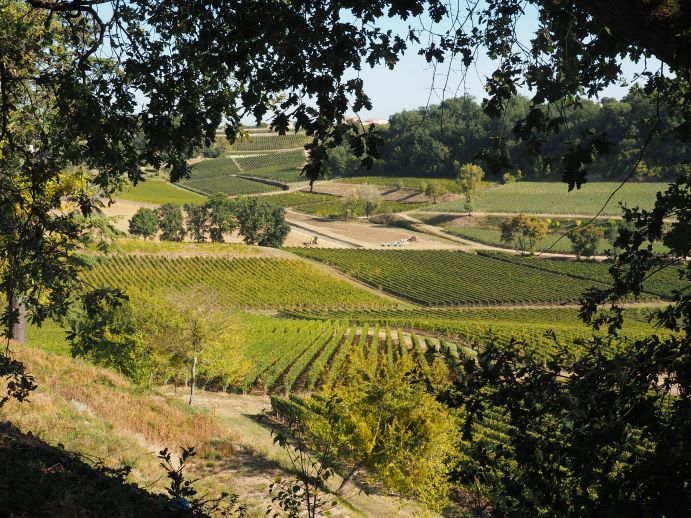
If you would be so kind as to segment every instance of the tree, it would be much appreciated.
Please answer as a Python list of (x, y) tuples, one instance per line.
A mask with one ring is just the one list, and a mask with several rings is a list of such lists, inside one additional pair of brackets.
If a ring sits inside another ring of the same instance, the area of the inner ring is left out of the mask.
[(432, 198), (434, 204), (436, 204), (437, 197), (440, 197), (446, 194), (446, 189), (442, 183), (438, 181), (434, 180), (430, 180), (426, 185), (424, 191), (425, 195)]
[(144, 237), (145, 239), (154, 237), (158, 230), (158, 215), (154, 209), (140, 207), (130, 220), (129, 225), (129, 232), (130, 234)]
[(148, 359), (145, 344), (145, 339), (139, 329), (127, 296), (121, 292), (114, 292), (104, 289), (98, 289), (88, 294), (83, 298), (79, 315), (71, 318), (70, 325), (71, 329), (67, 337), (71, 344), (71, 352), (74, 357), (86, 358), (97, 365), (112, 368), (136, 382), (146, 379), (148, 372)]
[[(414, 368), (411, 358), (403, 358), (394, 365), (385, 365), (368, 376), (367, 361), (361, 361), (364, 369), (348, 369), (354, 374), (336, 388), (321, 395), (319, 401), (329, 401), (323, 413), (307, 414), (302, 423), (304, 427), (303, 438), (314, 452), (329, 452), (342, 463), (339, 469), (343, 479), (336, 493), (340, 495), (356, 474), (377, 484), (381, 484), (397, 494), (414, 497), (434, 509), (440, 509), (446, 501), (450, 488), (448, 481), (450, 471), (457, 461), (458, 442), (457, 421), (444, 405), (434, 399), (422, 383), (416, 382), (410, 375)], [(315, 408), (319, 408), (319, 403), (315, 402)]]
[(161, 206), (158, 210), (158, 217), (159, 215), (158, 226), (161, 231), (160, 238), (163, 241), (174, 241), (178, 242), (183, 241), (187, 233), (184, 225), (182, 209), (178, 204), (168, 203)]
[(345, 221), (349, 221), (355, 219), (360, 213), (361, 205), (359, 195), (359, 189), (353, 188), (348, 196), (345, 196), (343, 200), (343, 216)]
[(599, 247), (601, 239), (604, 238), (604, 231), (597, 225), (591, 224), (576, 228), (566, 235), (571, 242), (573, 251), (579, 259), (582, 257), (591, 257), (595, 255)]
[(500, 224), (501, 238), (502, 243), (512, 244), (517, 251), (524, 253), (528, 250), (532, 256), (535, 250), (535, 245), (547, 235), (548, 228), (545, 222), (536, 218), (532, 218), (522, 213), (511, 218), (505, 220)]
[(362, 207), (367, 218), (369, 218), (377, 209), (381, 202), (381, 195), (378, 188), (374, 185), (368, 184), (358, 186), (357, 193), (357, 198)]
[(206, 235), (209, 229), (210, 224), (209, 211), (207, 205), (190, 204), (186, 204), (184, 208), (187, 215), (186, 222), (186, 226), (188, 231), (196, 242), (200, 243), (206, 241)]
[(205, 204), (208, 212), (209, 230), (211, 241), (220, 243), (224, 242), (224, 234), (234, 231), (237, 224), (234, 213), (236, 206), (234, 202), (226, 195), (222, 193), (214, 193), (208, 199)]
[(257, 244), (261, 246), (278, 247), (282, 245), (290, 231), (290, 227), (285, 221), (285, 212), (283, 208), (275, 206), (264, 200), (257, 198), (252, 198), (240, 205), (237, 211), (238, 228), (246, 244)]
[[(556, 332), (553, 337), (557, 351), (547, 359), (534, 356), (518, 338), (506, 345), (488, 337), (477, 358), (464, 361), (453, 390), (440, 396), (442, 400), (465, 411), (465, 440), (474, 443), (473, 423), (481, 421), (487, 408), (507, 416), (507, 436), (500, 444), (484, 442), (466, 452), (473, 461), (457, 479), (472, 484), (481, 478), (488, 482), (483, 493), (494, 513), (505, 515), (536, 515), (546, 508), (563, 515), (626, 515), (633, 512), (658, 516), (681, 516), (691, 507), (688, 483), (691, 478), (691, 422), (688, 418), (691, 407), (691, 312), (691, 263), (683, 259), (690, 255), (689, 224), (691, 213), (691, 176), (684, 175), (658, 197), (652, 210), (623, 208), (624, 223), (620, 228), (611, 259), (609, 286), (591, 289), (584, 294), (580, 315), (585, 324), (601, 332), (579, 341), (577, 350), (564, 346)], [(622, 302), (639, 295), (651, 273), (671, 268), (688, 284), (672, 293), (672, 302), (650, 312), (656, 331), (632, 338), (622, 333), (626, 318)], [(662, 254), (652, 252), (660, 242), (670, 251)]]
[(454, 165), (457, 171), (457, 179), (460, 191), (464, 197), (464, 205), (469, 214), (470, 214), (477, 200), (481, 193), (482, 187), (482, 180), (484, 176), (484, 171), (478, 166), (474, 164), (466, 164), (461, 166), (457, 161)]

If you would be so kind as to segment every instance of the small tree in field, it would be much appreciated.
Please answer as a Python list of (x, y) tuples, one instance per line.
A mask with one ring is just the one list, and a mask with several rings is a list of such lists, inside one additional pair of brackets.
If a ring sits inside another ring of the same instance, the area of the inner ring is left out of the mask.
[(186, 221), (188, 231), (196, 242), (204, 242), (209, 228), (209, 211), (206, 205), (186, 204), (185, 207), (185, 211), (187, 215)]
[(568, 238), (571, 242), (573, 251), (579, 260), (582, 257), (591, 257), (595, 255), (601, 240), (605, 235), (604, 231), (598, 226), (592, 224), (580, 227), (579, 227), (567, 235)]
[(379, 191), (375, 185), (366, 184), (361, 186), (357, 190), (357, 195), (366, 216), (368, 219), (376, 210), (381, 202), (381, 196)]
[(533, 256), (536, 244), (547, 235), (548, 229), (547, 225), (544, 221), (529, 217), (522, 213), (506, 220), (500, 224), (501, 236), (502, 243), (512, 244), (517, 251), (524, 253), (527, 251)]
[(129, 234), (137, 236), (141, 236), (146, 239), (154, 237), (158, 230), (158, 215), (154, 209), (141, 207), (131, 218), (129, 224)]
[(426, 184), (424, 191), (425, 195), (432, 198), (434, 204), (438, 203), (437, 202), (437, 198), (446, 194), (446, 189), (442, 183), (438, 181), (432, 180)]
[(182, 209), (178, 204), (169, 203), (161, 206), (158, 210), (158, 214), (159, 218), (158, 223), (159, 229), (161, 230), (160, 239), (164, 241), (174, 241), (179, 242), (183, 240), (186, 235), (186, 231), (184, 226)]
[(240, 233), (241, 233), (246, 244), (257, 244), (261, 246), (278, 247), (282, 245), (290, 231), (290, 227), (285, 221), (285, 212), (283, 208), (275, 206), (264, 200), (253, 198), (241, 205), (237, 211), (237, 219)]
[(360, 208), (360, 204), (359, 193), (357, 189), (353, 189), (350, 195), (344, 198), (343, 203), (343, 212), (344, 220), (348, 221), (354, 219), (358, 215)]
[(235, 217), (235, 203), (226, 195), (222, 193), (215, 193), (209, 197), (205, 205), (208, 212), (208, 228), (211, 240), (214, 242), (224, 242), (224, 234), (231, 232), (236, 228), (237, 224)]
[(484, 176), (484, 172), (481, 167), (474, 164), (467, 164), (461, 165), (457, 162), (453, 162), (457, 172), (457, 179), (460, 191), (464, 196), (465, 201), (464, 206), (470, 215), (482, 191), (482, 180)]

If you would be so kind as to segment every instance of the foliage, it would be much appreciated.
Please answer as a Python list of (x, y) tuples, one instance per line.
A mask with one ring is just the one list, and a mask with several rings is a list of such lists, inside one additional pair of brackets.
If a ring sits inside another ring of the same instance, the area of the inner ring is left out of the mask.
[[(691, 506), (688, 493), (689, 467), (689, 357), (689, 299), (690, 265), (681, 260), (689, 255), (688, 225), (691, 202), (691, 178), (684, 176), (658, 197), (654, 210), (626, 209), (609, 270), (612, 277), (609, 287), (591, 290), (584, 296), (580, 316), (595, 329), (605, 328), (604, 335), (582, 340), (583, 354), (574, 355), (564, 348), (544, 361), (524, 352), (519, 341), (499, 348), (490, 340), (474, 362), (464, 362), (454, 389), (446, 400), (467, 411), (466, 438), (472, 440), (472, 423), (482, 420), (488, 409), (500, 409), (506, 416), (505, 441), (472, 453), (476, 470), (459, 471), (459, 476), (487, 480), (485, 496), (492, 508), (504, 514), (537, 514), (548, 508), (566, 515), (627, 514), (631, 512), (675, 516)], [(619, 336), (626, 317), (620, 302), (628, 296), (641, 294), (644, 281), (653, 273), (677, 264), (680, 286), (669, 305), (652, 311), (656, 331), (627, 342)], [(669, 250), (668, 254), (652, 254), (652, 244), (662, 240)], [(664, 221), (674, 215), (676, 219), (667, 226)]]
[(79, 315), (71, 318), (67, 339), (71, 344), (71, 352), (74, 357), (86, 358), (97, 365), (112, 368), (136, 382), (140, 382), (146, 379), (148, 372), (148, 360), (145, 339), (138, 326), (127, 296), (121, 291), (103, 288), (92, 291), (82, 298), (82, 310)]
[(596, 225), (588, 225), (579, 227), (567, 234), (567, 238), (571, 241), (573, 251), (579, 259), (582, 257), (592, 257), (596, 252), (599, 244), (604, 235), (603, 229)]
[(283, 208), (275, 206), (268, 202), (257, 198), (252, 198), (240, 204), (236, 212), (239, 231), (245, 243), (278, 248), (282, 245), (290, 231), (290, 227), (285, 221), (285, 212)]
[(153, 238), (156, 234), (158, 230), (158, 213), (153, 209), (142, 207), (137, 210), (130, 220), (129, 225), (129, 234), (134, 235), (141, 236), (145, 238)]
[[(513, 243), (516, 250), (524, 253), (527, 251), (534, 256), (535, 244), (544, 239), (548, 231), (547, 224), (542, 220), (535, 218), (531, 218), (522, 213), (518, 215), (506, 220), (500, 224), (501, 238), (501, 242), (509, 244)], [(599, 239), (594, 244), (596, 247), (599, 243)]]
[(469, 213), (472, 211), (482, 190), (482, 180), (484, 176), (484, 171), (478, 166), (474, 164), (466, 164), (461, 166), (457, 161), (454, 165), (457, 172), (457, 178), (459, 185), (459, 190), (464, 197), (464, 206)]
[(208, 212), (209, 226), (208, 228), (210, 236), (212, 242), (220, 243), (224, 242), (224, 234), (232, 232), (236, 226), (234, 215), (235, 204), (225, 194), (219, 193), (215, 193), (209, 197), (205, 205)]
[(184, 208), (186, 215), (186, 225), (187, 233), (189, 233), (196, 243), (203, 243), (206, 239), (206, 235), (209, 230), (210, 224), (210, 212), (207, 204), (202, 205), (190, 204), (186, 204)]
[(167, 203), (158, 208), (158, 217), (159, 215), (158, 225), (161, 232), (159, 237), (163, 241), (170, 241), (179, 242), (183, 240), (187, 233), (184, 224), (182, 209), (179, 205), (171, 203)]
[(438, 203), (437, 202), (437, 198), (442, 196), (446, 193), (446, 189), (444, 185), (437, 180), (430, 180), (427, 184), (424, 190), (425, 195), (432, 198), (434, 204)]
[(376, 186), (367, 184), (356, 187), (356, 199), (361, 205), (365, 215), (368, 218), (374, 213), (381, 203), (381, 195)]

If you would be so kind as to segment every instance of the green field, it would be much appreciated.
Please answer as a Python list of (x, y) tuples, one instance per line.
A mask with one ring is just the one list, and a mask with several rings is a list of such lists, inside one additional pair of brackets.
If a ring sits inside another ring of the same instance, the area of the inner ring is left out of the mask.
[(438, 182), (450, 193), (458, 192), (458, 183), (455, 179), (443, 178), (406, 177), (370, 176), (357, 176), (351, 177), (339, 178), (339, 182), (345, 183), (364, 184), (369, 184), (378, 185), (391, 188), (409, 188), (422, 190), (430, 181)]
[[(581, 189), (568, 192), (566, 184), (558, 182), (521, 182), (494, 187), (487, 190), (477, 203), (475, 210), (482, 212), (502, 212), (540, 214), (594, 214), (601, 209), (608, 197), (620, 184), (613, 182), (596, 182), (586, 183)], [(620, 189), (606, 207), (602, 214), (607, 215), (618, 215), (622, 213), (618, 202), (625, 202), (629, 206), (639, 206), (643, 208), (650, 208), (654, 202), (656, 193), (665, 189), (666, 183), (629, 183)], [(438, 212), (466, 212), (463, 199), (435, 205), (424, 210)]]
[(297, 307), (366, 307), (389, 306), (391, 302), (363, 288), (323, 272), (316, 267), (300, 260), (290, 259), (204, 257), (173, 257), (146, 255), (122, 255), (109, 258), (101, 258), (98, 265), (84, 273), (84, 279), (92, 285), (117, 287), (129, 292), (143, 291), (150, 295), (171, 296), (180, 291), (189, 288), (202, 288), (227, 308), (242, 308), (263, 309)]
[(191, 175), (189, 179), (185, 180), (187, 182), (234, 175), (241, 172), (233, 158), (215, 158), (213, 159), (204, 160), (195, 164), (190, 167)]
[(241, 141), (236, 142), (230, 146), (230, 152), (257, 151), (273, 151), (301, 148), (310, 140), (304, 133), (280, 135), (275, 133), (261, 132), (251, 132), (250, 136)]
[[(272, 195), (269, 200), (271, 203), (285, 208), (292, 208), (297, 211), (318, 216), (334, 218), (338, 218), (343, 216), (344, 198), (337, 196), (299, 191), (294, 192)], [(379, 205), (376, 213), (384, 213), (390, 211), (395, 212), (414, 209), (422, 206), (425, 204), (391, 202), (385, 201)]]
[(253, 170), (258, 170), (277, 167), (284, 168), (300, 168), (305, 162), (305, 156), (303, 148), (295, 150), (263, 154), (242, 156), (235, 159), (236, 163), (244, 173), (249, 174)]
[(117, 198), (138, 202), (157, 204), (172, 203), (176, 203), (182, 205), (188, 203), (202, 203), (207, 199), (203, 195), (195, 193), (174, 185), (166, 180), (153, 178), (139, 183), (135, 186), (117, 195)]
[(235, 176), (220, 176), (198, 180), (189, 180), (184, 183), (188, 186), (206, 193), (224, 193), (231, 196), (238, 195), (242, 195), (255, 194), (280, 190), (280, 187), (261, 182)]
[[(605, 263), (576, 261), (512, 255), (501, 253), (491, 253), (481, 252), (480, 255), (514, 264), (518, 264), (551, 273), (556, 272), (569, 277), (605, 283), (610, 283), (609, 264)], [(673, 291), (688, 287), (688, 282), (681, 280), (679, 275), (681, 268), (677, 266), (669, 266), (651, 275), (643, 284), (643, 289), (647, 294), (669, 299)]]
[(428, 251), (328, 249), (292, 249), (294, 253), (327, 263), (351, 276), (394, 295), (425, 305), (538, 304), (569, 302), (577, 302), (583, 292), (593, 285), (606, 286), (601, 282), (572, 277), (557, 271), (538, 270), (527, 265), (500, 260), (492, 257), (453, 251)]

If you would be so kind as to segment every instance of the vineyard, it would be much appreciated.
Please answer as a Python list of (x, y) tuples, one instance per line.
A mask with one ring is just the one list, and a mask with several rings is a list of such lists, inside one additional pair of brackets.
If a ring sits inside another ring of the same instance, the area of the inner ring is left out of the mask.
[(305, 162), (305, 156), (303, 148), (294, 150), (267, 154), (241, 156), (235, 159), (236, 163), (242, 171), (248, 174), (253, 170), (260, 170), (270, 168), (281, 168), (285, 169), (292, 168), (300, 168)]
[(257, 151), (272, 151), (302, 147), (309, 141), (309, 137), (302, 133), (296, 134), (287, 134), (282, 136), (274, 133), (258, 132), (253, 132), (250, 136), (241, 141), (236, 142), (230, 146), (230, 153), (236, 152)]
[[(608, 283), (610, 279), (609, 269), (610, 265), (606, 263), (587, 262), (553, 259), (545, 259), (534, 257), (512, 255), (500, 253), (492, 253), (482, 252), (481, 255), (513, 264), (518, 264), (526, 266), (542, 271), (559, 273), (572, 278), (596, 281), (602, 283)], [(671, 265), (651, 275), (643, 284), (643, 293), (669, 299), (674, 291), (688, 287), (688, 283), (680, 278), (680, 267)]]
[(446, 191), (451, 193), (458, 192), (458, 183), (455, 179), (443, 178), (407, 177), (368, 176), (357, 176), (351, 177), (339, 178), (338, 182), (357, 184), (370, 184), (382, 186), (393, 189), (408, 188), (413, 189), (424, 190), (425, 186), (431, 182), (435, 182), (442, 186)]
[(203, 203), (205, 198), (201, 195), (176, 186), (165, 180), (156, 178), (152, 178), (141, 182), (117, 194), (117, 198), (138, 202), (161, 204), (166, 203), (176, 203), (180, 204), (191, 203)]
[[(488, 189), (478, 200), (476, 210), (483, 212), (524, 212), (532, 214), (595, 214), (601, 209), (609, 196), (620, 185), (612, 182), (589, 182), (579, 189), (568, 192), (565, 184), (557, 182), (518, 182)], [(650, 208), (655, 200), (655, 195), (667, 186), (663, 183), (628, 183), (618, 191), (603, 211), (602, 215), (621, 215), (619, 203), (624, 201), (629, 206), (638, 206), (642, 208)], [(436, 212), (467, 212), (462, 199), (432, 206), (424, 210)]]
[(512, 304), (554, 304), (566, 302), (577, 302), (584, 291), (593, 285), (606, 286), (600, 279), (593, 280), (569, 276), (559, 271), (540, 270), (518, 262), (503, 261), (491, 256), (451, 251), (395, 250), (380, 251), (376, 250), (294, 249), (295, 254), (325, 262), (349, 275), (384, 291), (424, 305), (438, 306), (451, 305)]
[(316, 267), (299, 260), (288, 259), (201, 257), (174, 257), (143, 255), (124, 255), (108, 258), (100, 258), (97, 265), (84, 273), (84, 280), (94, 286), (109, 286), (123, 289), (129, 292), (141, 291), (162, 296), (171, 296), (189, 288), (200, 288), (227, 307), (260, 309), (310, 307), (373, 307), (390, 305), (386, 300), (349, 282), (324, 273)]
[(216, 158), (201, 161), (191, 166), (191, 175), (190, 179), (185, 181), (196, 181), (219, 177), (235, 175), (241, 171), (233, 158)]
[[(374, 372), (383, 361), (394, 362), (405, 355), (412, 355), (418, 365), (424, 368), (437, 352), (442, 353), (439, 339), (422, 338), (410, 333), (384, 325), (357, 324), (341, 320), (312, 320), (277, 319), (255, 315), (247, 315), (243, 318), (250, 324), (252, 332), (243, 349), (243, 353), (251, 366), (238, 387), (243, 390), (259, 389), (271, 392), (303, 392), (337, 385), (350, 368), (364, 368)], [(445, 344), (450, 362), (458, 356), (455, 345)]]
[(218, 192), (230, 195), (242, 195), (255, 194), (280, 190), (280, 187), (275, 186), (260, 182), (235, 176), (220, 176), (199, 180), (192, 179), (185, 181), (185, 184), (191, 188), (207, 193), (214, 193)]

